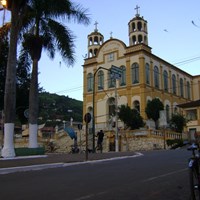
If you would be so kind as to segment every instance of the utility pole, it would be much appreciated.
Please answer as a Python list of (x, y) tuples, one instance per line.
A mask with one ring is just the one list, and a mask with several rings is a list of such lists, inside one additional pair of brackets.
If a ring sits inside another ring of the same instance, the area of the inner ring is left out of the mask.
[(96, 89), (95, 85), (96, 87), (95, 82), (95, 78), (97, 73), (100, 69), (109, 71), (111, 70), (103, 67), (99, 67), (94, 73), (93, 80), (93, 98), (92, 103), (93, 107), (92, 114), (92, 136), (93, 134), (92, 143), (93, 153), (95, 153), (95, 122), (96, 124), (95, 119), (96, 116), (95, 115), (95, 110), (97, 107), (97, 105), (95, 105), (95, 93), (96, 95), (95, 87)]
[(116, 133), (115, 138), (115, 152), (119, 152), (119, 142), (118, 127), (118, 106), (117, 91), (117, 80), (116, 78), (115, 87), (115, 129)]
[(118, 104), (117, 89), (117, 80), (121, 78), (122, 73), (122, 69), (116, 66), (112, 65), (111, 68), (111, 75), (112, 73), (114, 80), (115, 78), (115, 151), (118, 152), (119, 152), (119, 140), (118, 125)]

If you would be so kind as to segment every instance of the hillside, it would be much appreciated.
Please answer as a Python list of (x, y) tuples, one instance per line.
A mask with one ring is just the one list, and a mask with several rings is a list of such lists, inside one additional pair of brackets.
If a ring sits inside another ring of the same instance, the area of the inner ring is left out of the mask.
[(72, 116), (73, 120), (73, 121), (77, 121), (82, 122), (83, 116), (82, 118), (83, 106), (83, 102), (75, 99), (70, 98), (67, 96), (61, 96), (56, 94), (52, 94), (47, 92), (43, 92), (39, 94), (39, 116), (42, 121), (50, 120), (54, 121), (57, 119), (68, 121), (69, 121)]

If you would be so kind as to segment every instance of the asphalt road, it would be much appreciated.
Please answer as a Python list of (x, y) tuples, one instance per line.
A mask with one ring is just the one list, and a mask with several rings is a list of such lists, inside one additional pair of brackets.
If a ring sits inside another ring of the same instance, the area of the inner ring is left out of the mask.
[(36, 171), (18, 172), (10, 174), (0, 175), (0, 196), (1, 200), (189, 200), (189, 190), (187, 164), (187, 160), (191, 153), (182, 148), (181, 150), (170, 150), (166, 151), (162, 150), (157, 151), (143, 152), (141, 156), (115, 160), (90, 162), (84, 164), (65, 166), (57, 168)]

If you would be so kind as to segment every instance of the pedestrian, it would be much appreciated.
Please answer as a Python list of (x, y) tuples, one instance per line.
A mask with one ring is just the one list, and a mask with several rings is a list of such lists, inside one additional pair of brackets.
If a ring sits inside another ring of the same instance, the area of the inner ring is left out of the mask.
[(97, 150), (101, 150), (102, 152), (102, 144), (104, 136), (104, 134), (103, 130), (100, 130), (97, 134), (98, 139), (97, 140)]

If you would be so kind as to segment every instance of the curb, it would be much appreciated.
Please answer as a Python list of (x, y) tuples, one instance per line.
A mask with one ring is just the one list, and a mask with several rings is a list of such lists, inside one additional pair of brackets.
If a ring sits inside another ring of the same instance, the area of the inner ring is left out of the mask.
[(130, 158), (134, 158), (139, 157), (144, 155), (142, 154), (137, 152), (135, 155), (131, 156), (126, 156), (110, 158), (107, 158), (99, 160), (93, 160), (80, 162), (64, 163), (63, 162), (59, 163), (41, 164), (26, 166), (11, 167), (7, 168), (0, 168), (0, 175), (3, 175), (18, 172), (36, 171), (39, 170), (49, 169), (63, 167), (67, 167), (76, 165), (89, 164), (104, 162), (110, 161), (119, 160)]

